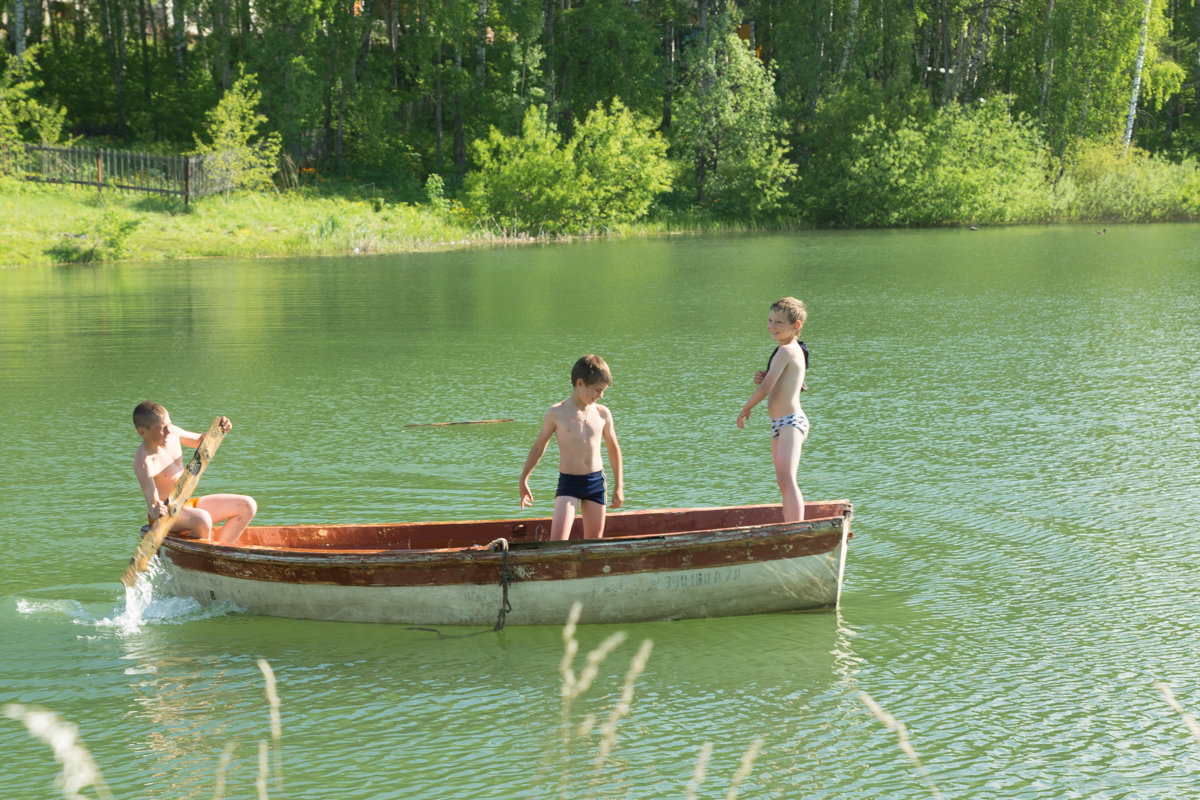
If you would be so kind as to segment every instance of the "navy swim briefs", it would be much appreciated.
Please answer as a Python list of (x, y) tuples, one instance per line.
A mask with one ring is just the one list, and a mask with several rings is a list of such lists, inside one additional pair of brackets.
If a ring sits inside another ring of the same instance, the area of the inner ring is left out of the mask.
[(568, 496), (590, 501), (605, 505), (606, 501), (606, 494), (605, 477), (602, 470), (584, 475), (560, 473), (556, 496)]

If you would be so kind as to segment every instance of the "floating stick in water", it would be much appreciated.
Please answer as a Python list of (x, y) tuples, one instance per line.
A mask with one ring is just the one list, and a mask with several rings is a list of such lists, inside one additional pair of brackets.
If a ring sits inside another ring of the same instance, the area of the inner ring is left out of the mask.
[(442, 422), (429, 423), (409, 424), (404, 425), (405, 428), (434, 427), (438, 427), (462, 425), (490, 424), (512, 422), (514, 419), (500, 419), (478, 420), (464, 421)]

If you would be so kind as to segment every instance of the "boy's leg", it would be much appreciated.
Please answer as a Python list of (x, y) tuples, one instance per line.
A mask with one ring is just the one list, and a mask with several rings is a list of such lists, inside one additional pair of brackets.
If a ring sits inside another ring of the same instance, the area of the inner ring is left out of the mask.
[(555, 501), (555, 509), (550, 531), (550, 540), (559, 541), (568, 539), (573, 525), (578, 507), (581, 501), (573, 496), (559, 495)]
[(185, 506), (181, 510), (171, 528), (171, 532), (188, 532), (193, 537), (204, 540), (210, 539), (213, 521), (211, 516), (206, 510)]
[(244, 495), (226, 494), (216, 494), (199, 497), (198, 509), (210, 513), (213, 524), (225, 522), (213, 535), (214, 541), (229, 544), (234, 543), (256, 514), (257, 506), (253, 498)]
[(802, 521), (804, 513), (803, 498), (797, 483), (796, 477), (804, 438), (800, 430), (790, 426), (785, 426), (780, 431), (778, 437), (772, 439), (772, 452), (777, 481), (781, 491), (784, 522)]
[(603, 537), (605, 523), (606, 519), (605, 515), (606, 511), (605, 505), (591, 500), (582, 500), (582, 507), (584, 539), (598, 539)]

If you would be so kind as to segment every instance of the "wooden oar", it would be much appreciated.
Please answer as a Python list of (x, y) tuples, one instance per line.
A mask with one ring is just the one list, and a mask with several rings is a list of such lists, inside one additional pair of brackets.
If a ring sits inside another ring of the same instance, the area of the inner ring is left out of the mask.
[(167, 499), (167, 513), (156, 519), (139, 543), (121, 579), (126, 586), (133, 587), (136, 583), (139, 574), (144, 571), (170, 530), (180, 511), (195, 489), (202, 473), (225, 436), (225, 432), (221, 426), (221, 417), (217, 417), (203, 436), (192, 457)]
[(408, 424), (403, 427), (407, 428), (426, 427), (436, 427), (458, 425), (488, 424), (512, 422), (514, 419), (492, 419), (488, 420), (462, 421), (413, 424)]

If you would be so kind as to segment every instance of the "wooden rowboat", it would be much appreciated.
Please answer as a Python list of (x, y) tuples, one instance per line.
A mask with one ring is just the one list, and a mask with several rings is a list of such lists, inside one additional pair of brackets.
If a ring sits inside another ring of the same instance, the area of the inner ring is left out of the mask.
[(784, 524), (779, 504), (638, 511), (608, 514), (604, 539), (548, 542), (549, 518), (487, 521), (249, 527), (234, 546), (169, 536), (159, 550), (175, 592), (206, 604), (225, 600), (256, 614), (323, 620), (438, 625), (563, 624), (574, 601), (582, 603), (581, 623), (610, 623), (740, 615), (834, 607), (838, 606), (853, 509), (848, 500), (806, 504), (806, 521)]

